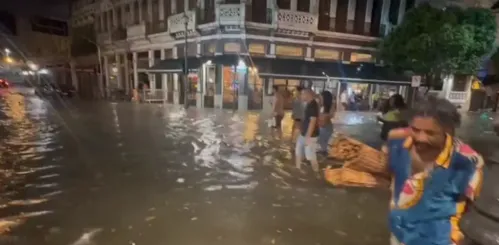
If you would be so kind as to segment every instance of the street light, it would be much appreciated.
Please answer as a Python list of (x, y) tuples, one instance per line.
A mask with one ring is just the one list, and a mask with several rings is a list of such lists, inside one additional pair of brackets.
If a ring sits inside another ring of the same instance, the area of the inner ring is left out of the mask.
[(4, 49), (4, 50), (7, 56), (9, 56), (11, 54), (11, 50), (7, 48)]
[(31, 71), (31, 72), (36, 74), (37, 78), (37, 84), (40, 85), (40, 75), (38, 71), (39, 70), (39, 66), (33, 62), (32, 61), (28, 61), (27, 64)]
[(6, 63), (11, 64), (14, 62), (12, 58), (9, 56), (7, 56), (4, 58)]

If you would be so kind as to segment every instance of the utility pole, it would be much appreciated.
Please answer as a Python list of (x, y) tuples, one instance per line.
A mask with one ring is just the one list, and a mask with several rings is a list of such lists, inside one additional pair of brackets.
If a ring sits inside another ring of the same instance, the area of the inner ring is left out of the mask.
[(184, 40), (184, 83), (183, 81), (184, 87), (184, 108), (188, 110), (189, 105), (188, 104), (188, 77), (188, 56), (187, 58), (188, 52), (188, 20), (187, 12), (184, 12), (184, 32), (185, 30)]

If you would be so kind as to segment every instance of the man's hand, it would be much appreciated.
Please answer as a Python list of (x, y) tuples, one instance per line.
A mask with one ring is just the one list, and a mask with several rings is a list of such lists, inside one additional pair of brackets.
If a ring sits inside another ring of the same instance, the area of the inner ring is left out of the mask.
[(311, 145), (313, 142), (311, 137), (306, 137), (306, 142), (305, 140), (306, 145)]

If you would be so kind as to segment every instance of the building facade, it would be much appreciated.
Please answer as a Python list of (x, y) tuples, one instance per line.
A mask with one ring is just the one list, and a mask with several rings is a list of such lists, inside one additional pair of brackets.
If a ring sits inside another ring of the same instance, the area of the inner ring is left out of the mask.
[(99, 69), (100, 69), (98, 52), (99, 50), (96, 40), (96, 32), (94, 26), (95, 18), (95, 14), (99, 8), (99, 0), (78, 0), (73, 3), (71, 12), (70, 25), (71, 51), (70, 72), (72, 79), (77, 86), (78, 93), (81, 98), (89, 98), (91, 99), (102, 98), (103, 90), (100, 86), (99, 79)]
[[(375, 58), (376, 42), (403, 18), (405, 12), (416, 4), (411, 0), (312, 0), (308, 1), (292, 0), (123, 0), (116, 1), (102, 0), (96, 10), (94, 24), (101, 55), (102, 73), (102, 86), (107, 94), (119, 88), (130, 94), (133, 89), (147, 86), (152, 94), (164, 93), (161, 97), (171, 103), (180, 104), (184, 101), (182, 90), (187, 86), (187, 102), (200, 107), (209, 107), (237, 109), (269, 109), (273, 84), (290, 94), (299, 85), (307, 85), (317, 91), (329, 90), (336, 94), (344, 90), (361, 92), (369, 95), (375, 91), (383, 92), (394, 91), (407, 94), (410, 79), (400, 74), (392, 74)], [(182, 72), (187, 69), (189, 74), (185, 77)]]
[(4, 66), (9, 69), (23, 69), (26, 65), (27, 61), (34, 63), (40, 68), (61, 65), (67, 62), (69, 51), (69, 41), (66, 22), (58, 19), (34, 15), (27, 13), (16, 13), (8, 11), (0, 11), (0, 29), (2, 33), (0, 40), (0, 46), (3, 57), (2, 61)]

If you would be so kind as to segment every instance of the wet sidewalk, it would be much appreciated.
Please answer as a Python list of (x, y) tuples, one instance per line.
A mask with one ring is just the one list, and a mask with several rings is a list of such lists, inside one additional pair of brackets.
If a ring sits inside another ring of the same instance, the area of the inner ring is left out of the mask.
[[(92, 103), (78, 102), (52, 105), (35, 97), (10, 96), (0, 97), (0, 150), (1, 172), (5, 186), (0, 201), (1, 227), (10, 229), (1, 230), (0, 244), (44, 245), (91, 244), (105, 245), (206, 244), (248, 245), (261, 244), (359, 244), (386, 245), (388, 241), (386, 217), (388, 205), (388, 193), (383, 190), (334, 188), (294, 169), (290, 139), (291, 121), (288, 117), (284, 122), (282, 133), (276, 133), (266, 126), (267, 116), (252, 112), (242, 114), (225, 111), (193, 108), (185, 112), (180, 107), (125, 103)], [(344, 132), (371, 144), (378, 144), (379, 127), (370, 116), (347, 114), (335, 126), (337, 131)], [(82, 237), (94, 243), (73, 243)]]

